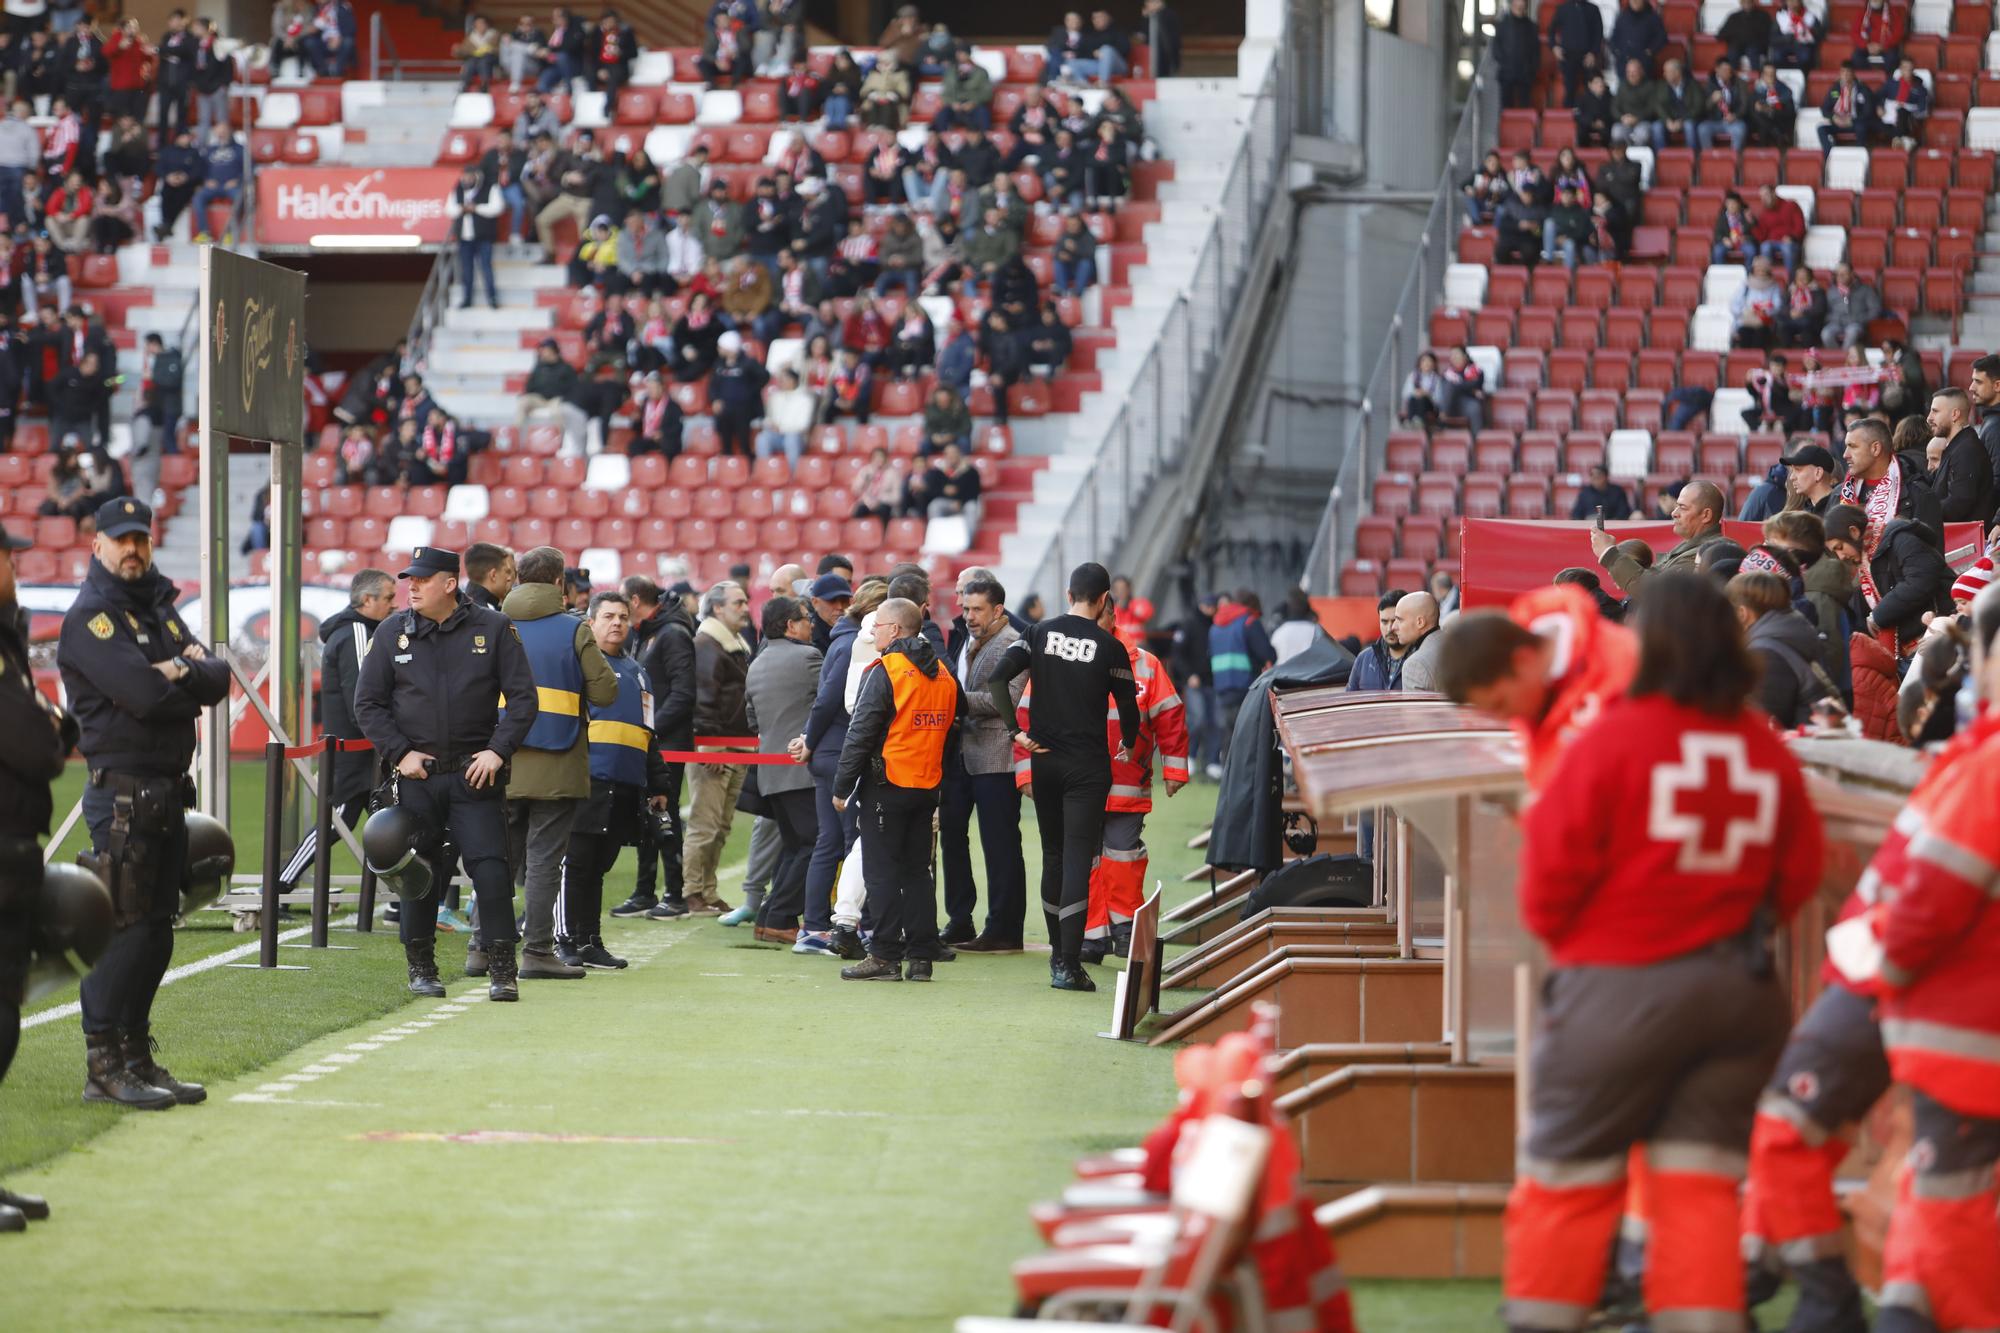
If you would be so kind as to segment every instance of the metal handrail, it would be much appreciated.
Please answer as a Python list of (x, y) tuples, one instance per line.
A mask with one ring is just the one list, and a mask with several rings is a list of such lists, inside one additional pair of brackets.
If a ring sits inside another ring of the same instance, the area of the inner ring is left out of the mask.
[(1480, 159), (1486, 139), (1498, 123), (1498, 85), (1491, 55), (1481, 54), (1409, 270), (1383, 336), (1380, 352), (1361, 390), (1354, 423), (1299, 582), (1310, 594), (1331, 595), (1337, 592), (1339, 567), (1352, 553), (1359, 518), (1368, 511), (1370, 481), (1379, 474), (1389, 432), (1394, 428), (1402, 379), (1428, 344), (1430, 312), (1442, 295), (1445, 275), (1455, 253), (1463, 202), (1459, 187), (1461, 179)]
[(402, 76), (402, 62), (394, 43), (383, 22), (382, 12), (378, 10), (370, 14), (370, 71), (369, 76), (371, 80), (382, 80), (383, 54), (386, 45), (392, 79), (400, 80)]
[(1257, 235), (1283, 172), (1294, 129), (1292, 99), (1296, 54), (1282, 33), (1251, 109), (1244, 144), (1226, 180), (1219, 204), (1199, 251), (1187, 291), (1176, 299), (1086, 471), (1074, 480), (1069, 504), (1026, 587), (1060, 590), (1071, 566), (1085, 559), (1100, 559), (1124, 540), (1156, 477), (1182, 462), (1182, 454), (1243, 304), (1234, 298), (1252, 259)]
[(446, 244), (438, 248), (434, 262), (418, 302), (406, 335), (406, 352), (401, 369), (406, 373), (422, 373), (427, 364), (436, 331), (442, 324), (450, 308), (451, 291), (456, 280), (457, 246)]

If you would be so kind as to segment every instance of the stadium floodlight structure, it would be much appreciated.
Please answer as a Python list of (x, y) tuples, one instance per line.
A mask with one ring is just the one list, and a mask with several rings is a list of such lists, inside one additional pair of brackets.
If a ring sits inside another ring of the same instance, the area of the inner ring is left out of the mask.
[[(228, 463), (231, 451), (270, 451), (270, 488), (268, 500), (270, 617), (266, 707), (258, 707), (278, 742), (297, 743), (304, 718), (299, 603), (302, 578), (302, 486), (305, 415), (303, 392), (305, 347), (303, 274), (210, 245), (201, 249), (199, 300), (200, 588), (208, 638), (231, 664), (255, 707), (254, 690), (227, 650), (230, 641)], [(201, 809), (229, 824), (230, 711), (227, 701), (211, 710), (202, 732), (198, 771)], [(266, 838), (297, 838), (296, 775), (286, 766), (286, 829), (265, 829)]]

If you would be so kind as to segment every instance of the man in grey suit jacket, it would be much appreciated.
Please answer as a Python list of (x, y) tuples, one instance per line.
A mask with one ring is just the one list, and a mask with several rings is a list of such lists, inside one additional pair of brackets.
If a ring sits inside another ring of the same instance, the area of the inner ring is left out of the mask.
[(1397, 638), (1406, 648), (1400, 672), (1401, 688), (1406, 691), (1434, 691), (1440, 643), (1438, 631), (1440, 618), (1438, 603), (1428, 592), (1413, 592), (1402, 598), (1396, 608)]
[[(961, 770), (946, 774), (939, 817), (947, 924), (943, 942), (977, 954), (1021, 951), (1025, 918), (1025, 870), (1020, 831), (1021, 799), (1013, 774), (1013, 738), (1017, 719), (997, 715), (986, 682), (1009, 646), (1021, 637), (1006, 612), (1004, 587), (986, 570), (978, 570), (960, 581), (959, 600), (967, 632), (958, 656), (947, 664), (958, 676), (967, 698), (967, 715), (960, 730)], [(987, 883), (987, 915), (984, 929), (975, 936), (972, 923), (976, 901), (969, 842), (971, 818), (977, 809)], [(1017, 707), (1028, 678), (1024, 672), (1010, 683), (1011, 697)]]
[[(813, 779), (804, 765), (757, 765), (757, 792), (768, 803), (782, 843), (779, 861), (756, 922), (756, 939), (789, 944), (799, 953), (832, 953), (825, 939), (831, 930), (830, 902), (805, 902), (805, 875), (817, 833)], [(793, 740), (802, 736), (818, 686), (823, 654), (811, 643), (814, 614), (808, 600), (776, 595), (764, 606), (761, 630), (766, 642), (749, 667), (745, 688), (747, 717), (757, 734), (761, 755), (788, 755)], [(802, 909), (806, 919), (805, 935), (797, 930)]]

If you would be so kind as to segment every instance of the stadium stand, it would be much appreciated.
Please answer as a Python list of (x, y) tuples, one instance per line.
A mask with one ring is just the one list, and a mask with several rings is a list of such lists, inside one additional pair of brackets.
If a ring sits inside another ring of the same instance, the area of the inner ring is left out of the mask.
[[(1635, 514), (1658, 514), (1664, 491), (1698, 474), (1720, 482), (1735, 511), (1786, 448), (1786, 434), (1748, 428), (1746, 375), (1765, 364), (1766, 351), (1734, 343), (1732, 301), (1747, 277), (1743, 263), (1712, 263), (1716, 221), (1728, 192), (1740, 192), (1755, 213), (1760, 185), (1797, 204), (1808, 223), (1802, 258), (1826, 288), (1843, 262), (1881, 297), (1881, 313), (1860, 338), (1868, 365), (1885, 367), (1884, 340), (1906, 341), (1918, 354), (1926, 385), (1965, 384), (1971, 361), (2000, 342), (2000, 317), (1985, 252), (1993, 250), (1994, 149), (2000, 148), (2000, 46), (1990, 5), (1916, 4), (1904, 50), (1932, 95), (1929, 115), (1862, 145), (1820, 146), (1821, 107), (1854, 46), (1847, 34), (1862, 6), (1852, 0), (1806, 6), (1825, 26), (1814, 69), (1778, 71), (1799, 107), (1790, 144), (1746, 147), (1633, 147), (1645, 188), (1622, 261), (1584, 264), (1502, 262), (1497, 230), (1467, 215), (1428, 326), (1428, 345), (1442, 361), (1462, 345), (1484, 377), (1483, 417), (1405, 418), (1390, 436), (1337, 591), (1371, 598), (1387, 587), (1418, 587), (1435, 569), (1457, 575), (1461, 517), (1566, 518), (1589, 469), (1601, 461), (1632, 497)], [(1504, 161), (1519, 151), (1552, 177), (1559, 151), (1572, 148), (1592, 183), (1610, 156), (1608, 148), (1578, 146), (1577, 120), (1564, 104), (1555, 61), (1546, 60), (1529, 109), (1502, 110), (1493, 144)], [(1718, 31), (1736, 6), (1715, 0), (1668, 0), (1660, 8), (1669, 37), (1659, 59), (1681, 58), (1697, 83), (1726, 52)], [(1783, 341), (1791, 372), (1839, 365), (1844, 353)], [(1714, 391), (1706, 409), (1668, 431), (1673, 393), (1684, 388)], [(1839, 388), (1831, 389), (1821, 424), (1839, 419)], [(1557, 6), (1543, 3), (1538, 14), (1545, 37)], [(1601, 5), (1609, 32), (1616, 6)]]

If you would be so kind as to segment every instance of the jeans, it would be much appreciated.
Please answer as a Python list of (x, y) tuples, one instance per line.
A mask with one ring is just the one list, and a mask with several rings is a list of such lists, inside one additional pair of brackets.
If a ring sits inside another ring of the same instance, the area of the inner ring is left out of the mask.
[(1728, 121), (1705, 120), (1699, 123), (1695, 129), (1699, 148), (1705, 151), (1715, 147), (1717, 138), (1726, 136), (1735, 151), (1742, 152), (1747, 140), (1748, 128), (1746, 121), (1739, 119)]
[(772, 429), (766, 428), (758, 433), (755, 446), (757, 458), (771, 457), (781, 450), (795, 471), (804, 452), (806, 443), (804, 435), (797, 433), (781, 433)]
[(461, 239), (458, 243), (458, 260), (463, 288), (462, 304), (468, 308), (474, 301), (475, 271), (483, 278), (489, 304), (495, 307), (499, 305), (493, 265), (494, 242)]
[(1798, 256), (1798, 242), (1790, 239), (1763, 242), (1758, 251), (1759, 256), (1770, 259), (1789, 272), (1795, 268)]
[(1074, 261), (1060, 259), (1054, 260), (1054, 290), (1061, 293), (1080, 296), (1084, 291), (1096, 283), (1097, 277), (1094, 259), (1087, 258)]
[(237, 186), (202, 186), (195, 194), (192, 206), (194, 218), (193, 225), (197, 234), (207, 233), (209, 227), (208, 208), (214, 202), (226, 202), (234, 208), (241, 189)]
[(806, 929), (825, 930), (830, 920), (828, 913), (842, 864), (858, 835), (859, 802), (850, 802), (845, 811), (836, 811), (832, 804), (832, 779), (839, 755), (836, 750), (829, 752), (823, 763), (816, 753), (813, 762), (817, 816), (815, 845), (808, 864), (806, 884)]
[(1664, 123), (1659, 121), (1642, 121), (1627, 127), (1622, 121), (1613, 124), (1610, 133), (1611, 142), (1651, 147), (1656, 153), (1665, 149), (1666, 131)]
[(1711, 264), (1722, 265), (1737, 261), (1746, 264), (1756, 253), (1754, 242), (1748, 242), (1746, 248), (1733, 248), (1728, 243), (1718, 241), (1713, 244), (1711, 250)]
[(516, 880), (523, 886), (525, 903), (524, 949), (540, 952), (552, 951), (555, 935), (554, 911), (562, 880), (562, 866), (579, 802), (571, 798), (551, 799), (511, 799), (505, 802), (510, 862)]
[(922, 273), (918, 267), (884, 268), (874, 283), (873, 291), (879, 296), (884, 295), (889, 291), (900, 286), (909, 296), (914, 297), (920, 293)]
[(829, 129), (844, 128), (854, 112), (851, 99), (843, 95), (834, 94), (828, 96), (824, 101), (821, 108)]
[(1065, 72), (1072, 80), (1097, 81), (1106, 82), (1125, 75), (1128, 69), (1127, 61), (1113, 47), (1101, 47), (1096, 58), (1072, 59), (1065, 62)]
[(984, 774), (958, 774), (947, 777), (943, 787), (939, 835), (947, 926), (972, 926), (977, 896), (971, 860), (970, 829), (976, 810), (987, 885), (987, 914), (983, 934), (992, 940), (1021, 941), (1025, 924), (1025, 867), (1020, 832), (1021, 796), (1011, 771)]
[(565, 55), (558, 55), (554, 61), (540, 73), (536, 81), (538, 91), (548, 93), (559, 89), (566, 90), (577, 75), (570, 58)]
[(1572, 238), (1558, 237), (1552, 230), (1548, 230), (1544, 237), (1542, 256), (1545, 261), (1553, 261), (1559, 254), (1567, 267), (1573, 269), (1577, 266), (1578, 258), (1577, 242)]
[(24, 219), (25, 202), (22, 190), (22, 185), (25, 172), (24, 168), (0, 167), (0, 214), (4, 214), (10, 226)]
[(503, 199), (509, 209), (512, 226), (511, 231), (512, 239), (517, 243), (525, 241), (527, 237), (527, 203), (525, 193), (518, 182), (510, 182), (501, 188)]
[(195, 93), (196, 117), (196, 140), (199, 144), (209, 141), (211, 125), (218, 123), (228, 124), (229, 120), (229, 92), (226, 86), (213, 92), (199, 92)]
[(1866, 326), (1859, 323), (1835, 324), (1830, 322), (1823, 328), (1820, 340), (1822, 346), (1833, 347), (1852, 348), (1860, 342), (1866, 331)]
[(1674, 390), (1666, 400), (1666, 417), (1664, 429), (1670, 432), (1684, 431), (1692, 421), (1708, 412), (1713, 400), (1713, 391), (1697, 387), (1688, 387)]

